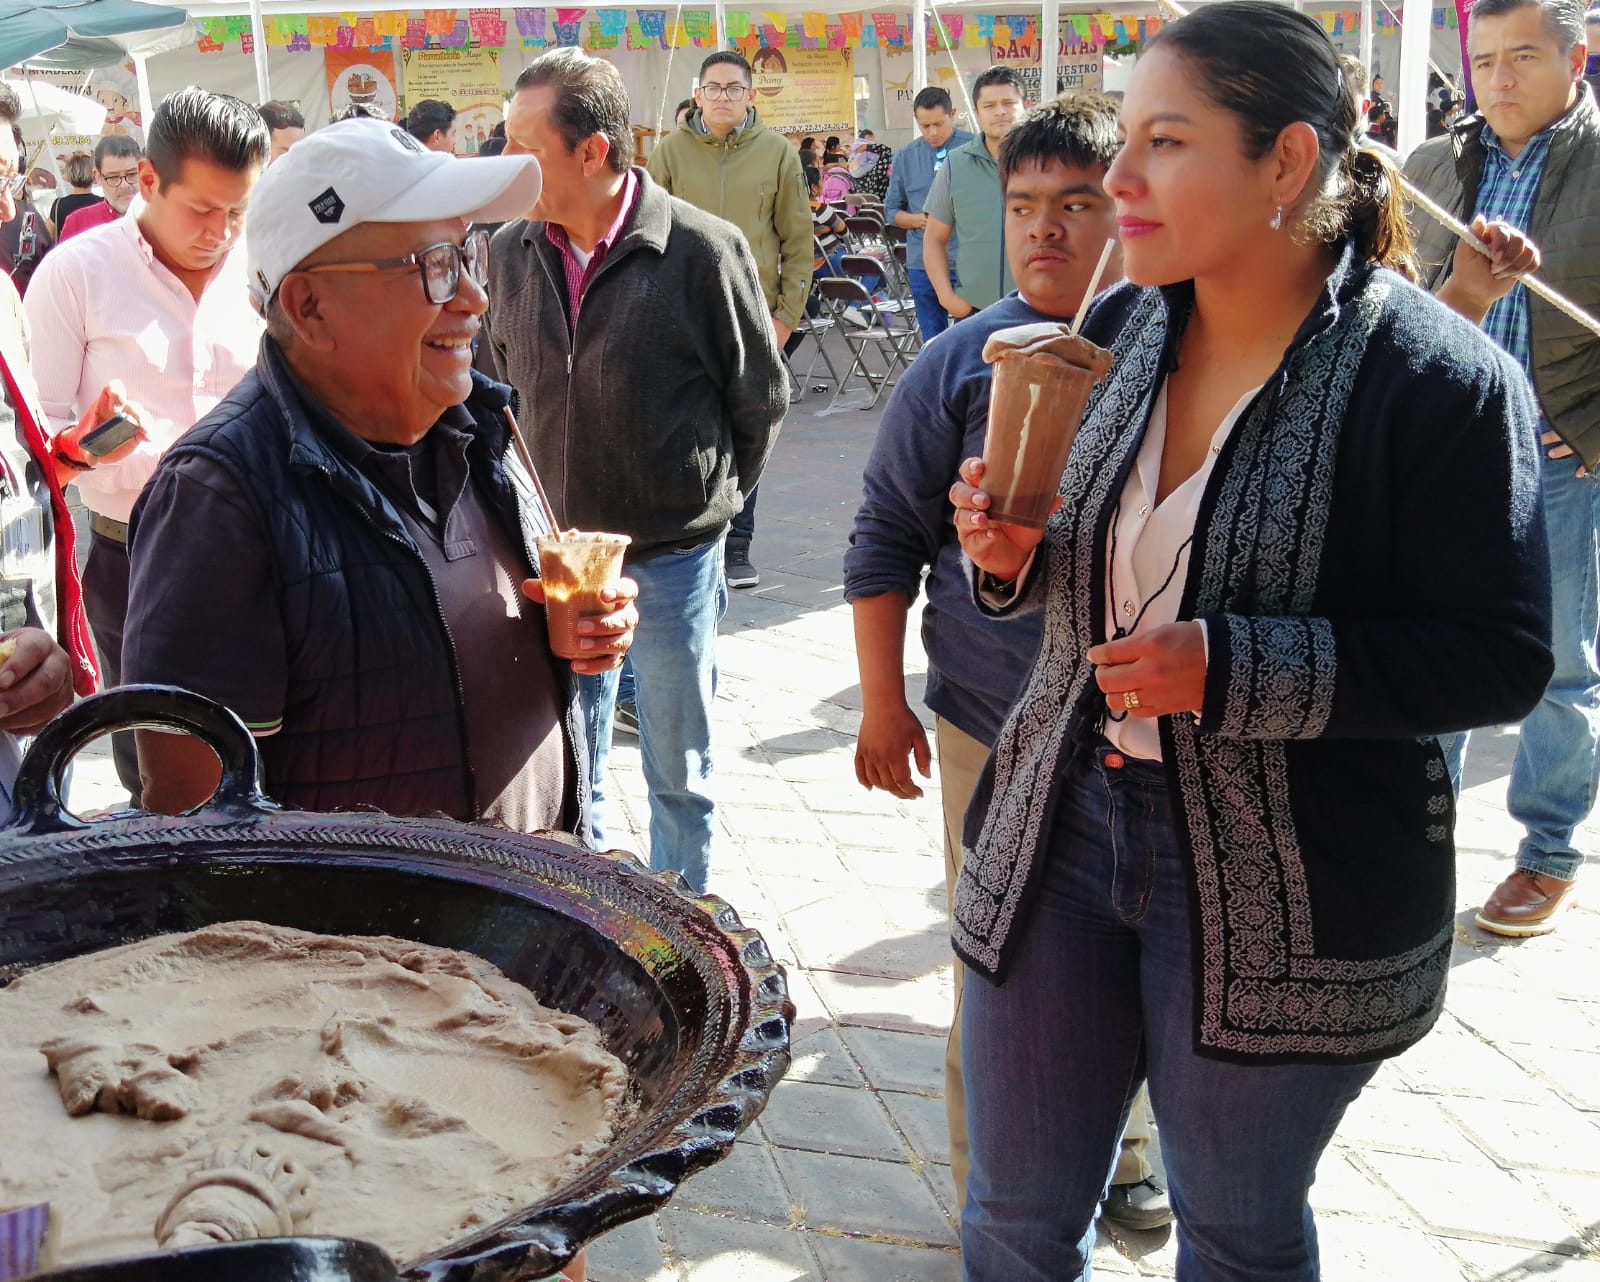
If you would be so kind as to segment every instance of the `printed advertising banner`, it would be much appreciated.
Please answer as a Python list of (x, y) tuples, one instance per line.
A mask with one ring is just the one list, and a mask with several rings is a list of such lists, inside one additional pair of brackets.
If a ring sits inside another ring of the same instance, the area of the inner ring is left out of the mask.
[[(913, 104), (920, 87), (912, 83), (913, 67), (912, 49), (909, 44), (895, 45), (880, 43), (878, 49), (886, 130), (910, 130), (916, 127)], [(958, 116), (964, 116), (965, 108), (961, 81), (969, 87), (977, 75), (990, 65), (989, 45), (976, 48), (963, 46), (929, 53), (927, 62), (929, 85), (949, 91)]]
[(848, 49), (824, 49), (776, 48), (757, 50), (751, 60), (756, 92), (755, 105), (765, 126), (785, 132), (853, 133), (855, 126), (855, 106), (853, 94), (853, 51)]
[[(1078, 90), (1101, 90), (1103, 86), (1102, 50), (1091, 44), (1081, 42), (1075, 30), (1069, 26), (1063, 32), (1058, 43), (1056, 93)], [(1025, 99), (1030, 106), (1039, 104), (1046, 95), (1042, 93), (1039, 43), (1036, 37), (994, 43), (990, 47), (991, 64), (1006, 66), (1016, 71), (1023, 82)]]
[(404, 109), (407, 113), (420, 101), (431, 99), (447, 102), (456, 109), (456, 152), (463, 155), (474, 155), (503, 117), (498, 49), (403, 49)]
[(395, 58), (392, 52), (362, 49), (342, 50), (327, 48), (324, 53), (330, 119), (354, 103), (374, 107), (388, 120), (396, 119), (399, 102), (398, 81)]

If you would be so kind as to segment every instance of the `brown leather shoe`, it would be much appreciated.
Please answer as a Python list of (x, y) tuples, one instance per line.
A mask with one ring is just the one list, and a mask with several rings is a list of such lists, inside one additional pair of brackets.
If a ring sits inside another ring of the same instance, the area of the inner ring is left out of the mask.
[(1527, 937), (1548, 934), (1557, 929), (1559, 914), (1576, 904), (1576, 883), (1518, 867), (1495, 889), (1475, 917), (1476, 924), (1486, 931), (1510, 937)]

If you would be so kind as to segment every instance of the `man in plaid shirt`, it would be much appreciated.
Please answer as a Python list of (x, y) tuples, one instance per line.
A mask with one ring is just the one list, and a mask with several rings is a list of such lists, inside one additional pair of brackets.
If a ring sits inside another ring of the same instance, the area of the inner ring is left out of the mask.
[[(1600, 486), (1593, 475), (1600, 460), (1600, 339), (1530, 293), (1515, 277), (1532, 269), (1593, 314), (1600, 305), (1600, 111), (1584, 78), (1587, 57), (1584, 10), (1580, 0), (1477, 0), (1472, 9), (1468, 46), (1472, 78), (1481, 113), (1416, 150), (1406, 164), (1412, 180), (1437, 200), (1469, 218), (1490, 255), (1459, 244), (1419, 212), (1413, 218), (1424, 268), (1441, 299), (1476, 322), (1528, 371), (1542, 409), (1543, 496), (1551, 562), (1555, 670), (1542, 701), (1523, 723), (1509, 787), (1508, 810), (1525, 828), (1513, 871), (1491, 894), (1475, 918), (1483, 929), (1514, 937), (1549, 933), (1575, 900), (1575, 879), (1585, 856), (1573, 846), (1575, 831), (1593, 808), (1600, 781)], [(1466, 735), (1444, 741), (1458, 790)]]

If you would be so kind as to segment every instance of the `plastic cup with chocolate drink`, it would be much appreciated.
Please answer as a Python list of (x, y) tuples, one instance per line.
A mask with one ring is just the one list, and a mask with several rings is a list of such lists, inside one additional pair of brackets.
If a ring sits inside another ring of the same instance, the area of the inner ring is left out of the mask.
[(610, 613), (615, 607), (601, 599), (602, 589), (615, 586), (621, 578), (625, 551), (631, 540), (628, 535), (570, 530), (558, 536), (542, 536), (537, 541), (541, 580), (544, 587), (549, 643), (553, 654), (568, 660), (599, 657), (594, 650), (581, 649), (577, 624), (584, 617)]
[(1111, 368), (1111, 353), (1084, 338), (1071, 334), (1066, 325), (1034, 324), (995, 332), (987, 341), (982, 356), (992, 364), (992, 389), (984, 448), (982, 489), (990, 496), (989, 516), (991, 520), (1037, 529), (1045, 528), (1092, 388)]

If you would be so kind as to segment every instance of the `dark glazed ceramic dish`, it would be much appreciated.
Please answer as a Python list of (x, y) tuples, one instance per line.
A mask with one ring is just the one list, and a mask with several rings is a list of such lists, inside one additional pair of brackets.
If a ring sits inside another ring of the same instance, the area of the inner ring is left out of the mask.
[[(0, 836), (0, 984), (35, 966), (151, 936), (242, 918), (336, 934), (389, 934), (482, 955), (551, 1006), (591, 1020), (630, 1070), (637, 1113), (609, 1151), (557, 1193), (433, 1258), (402, 1262), (401, 1276), (421, 1282), (496, 1282), (543, 1277), (566, 1265), (585, 1242), (660, 1205), (691, 1174), (720, 1159), (759, 1113), (788, 1064), (792, 1008), (783, 973), (760, 938), (715, 896), (694, 896), (675, 875), (654, 875), (625, 857), (597, 855), (555, 838), (525, 836), (439, 819), (398, 819), (378, 813), (318, 814), (282, 810), (260, 795), (255, 746), (243, 724), (223, 707), (184, 691), (134, 686), (87, 699), (49, 725), (30, 748), (16, 786), (17, 818)], [(207, 807), (178, 818), (131, 814), (86, 824), (62, 810), (61, 777), (72, 755), (95, 736), (126, 725), (181, 727), (206, 739), (224, 762), (222, 784)], [(299, 1255), (272, 1274), (247, 1271), (248, 1247), (232, 1247), (225, 1275), (316, 1279), (375, 1278), (369, 1262), (327, 1241), (286, 1239), (260, 1246)], [(70, 1277), (100, 1281), (164, 1278), (159, 1257), (73, 1270)]]

